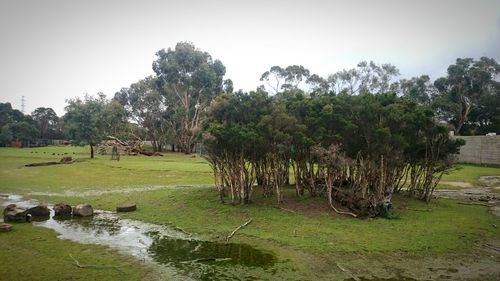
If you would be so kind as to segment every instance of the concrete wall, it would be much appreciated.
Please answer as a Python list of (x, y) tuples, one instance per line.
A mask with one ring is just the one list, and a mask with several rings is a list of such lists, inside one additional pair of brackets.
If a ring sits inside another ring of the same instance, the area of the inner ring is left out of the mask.
[(495, 136), (456, 136), (456, 138), (460, 138), (465, 140), (466, 144), (460, 148), (460, 153), (458, 156), (458, 162), (463, 163), (488, 164), (495, 164), (500, 165), (500, 134)]

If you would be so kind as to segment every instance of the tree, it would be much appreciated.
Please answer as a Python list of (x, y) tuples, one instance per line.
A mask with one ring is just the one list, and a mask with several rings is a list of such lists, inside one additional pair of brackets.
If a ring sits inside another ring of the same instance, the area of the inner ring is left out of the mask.
[(124, 115), (117, 114), (118, 111), (110, 109), (116, 106), (107, 101), (104, 94), (98, 93), (97, 97), (86, 95), (83, 100), (79, 98), (67, 100), (66, 113), (63, 118), (64, 119), (66, 132), (75, 144), (88, 144), (90, 147), (90, 157), (94, 159), (94, 146), (100, 143), (108, 134), (113, 133), (116, 128), (124, 124), (125, 120), (125, 115), (123, 110), (122, 113)]
[(40, 133), (39, 138), (44, 139), (51, 138), (57, 134), (58, 128), (59, 119), (57, 115), (52, 108), (39, 107), (32, 112), (31, 115), (36, 126), (36, 127)]
[[(185, 153), (191, 153), (194, 139), (200, 130), (203, 112), (215, 97), (223, 92), (224, 83), (223, 79), (226, 69), (220, 60), (213, 60), (209, 53), (198, 50), (192, 43), (181, 42), (176, 45), (175, 49), (161, 50), (156, 53), (157, 58), (153, 63), (153, 69), (157, 76), (157, 82), (160, 90), (165, 97), (171, 114), (168, 116), (170, 131), (176, 141)], [(226, 90), (232, 88), (231, 82), (226, 81)]]
[(20, 141), (25, 145), (29, 144), (32, 141), (39, 135), (39, 131), (36, 129), (34, 125), (30, 123), (25, 121), (20, 121), (22, 122), (15, 122), (10, 124), (9, 126), (12, 133), (12, 139)]
[(436, 94), (436, 89), (431, 81), (429, 75), (422, 75), (418, 77), (414, 77), (410, 79), (401, 79), (399, 82), (399, 90), (402, 96), (406, 97), (420, 104), (429, 104)]
[(500, 66), (493, 58), (481, 57), (478, 61), (471, 58), (458, 58), (455, 64), (449, 66), (447, 72), (447, 76), (437, 79), (434, 84), (439, 93), (434, 102), (434, 105), (440, 117), (454, 126), (456, 134), (460, 135), (465, 134), (484, 133), (487, 128), (495, 127), (494, 122), (499, 119), (499, 112), (498, 108), (500, 97), (500, 83), (497, 78), (500, 73)]
[(172, 110), (168, 103), (166, 96), (162, 92), (158, 90), (156, 78), (149, 76), (133, 84), (128, 88), (123, 88), (115, 94), (114, 99), (124, 106), (128, 113), (130, 118), (146, 130), (146, 136), (152, 143), (154, 151), (161, 152), (163, 146), (167, 135), (168, 123), (167, 117), (169, 114), (168, 110)]
[(30, 116), (24, 115), (21, 111), (13, 109), (10, 103), (0, 103), (0, 145), (9, 145), (12, 140), (17, 140), (23, 142), (24, 146), (28, 144), (37, 137), (38, 131), (33, 124), (33, 121)]
[(374, 94), (385, 93), (392, 89), (393, 85), (392, 80), (400, 74), (398, 69), (394, 66), (390, 64), (383, 64), (379, 65), (371, 61), (369, 63), (363, 61), (357, 64), (357, 68), (349, 69), (345, 69), (329, 76), (327, 80), (333, 90), (337, 93), (344, 92), (351, 95), (359, 94), (374, 93)]
[(276, 94), (283, 90), (297, 88), (302, 81), (304, 81), (310, 77), (310, 71), (301, 65), (291, 65), (284, 68), (277, 66), (272, 66), (269, 71), (264, 72), (261, 76), (260, 81), (264, 81), (274, 92)]

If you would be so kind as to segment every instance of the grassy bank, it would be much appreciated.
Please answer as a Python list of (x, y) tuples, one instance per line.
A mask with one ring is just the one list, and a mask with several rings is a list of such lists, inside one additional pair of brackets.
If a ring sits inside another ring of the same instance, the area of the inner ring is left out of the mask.
[[(453, 253), (468, 256), (477, 242), (500, 238), (499, 219), (491, 215), (485, 206), (460, 205), (451, 200), (434, 200), (429, 204), (399, 196), (394, 197), (396, 219), (351, 219), (331, 212), (324, 198), (296, 197), (292, 189), (286, 189), (285, 203), (278, 206), (273, 198), (264, 198), (257, 188), (253, 204), (242, 206), (220, 203), (214, 188), (210, 187), (212, 176), (209, 165), (201, 158), (168, 153), (163, 157), (123, 156), (119, 162), (109, 160), (109, 156), (99, 156), (92, 160), (88, 159), (88, 152), (85, 148), (65, 147), (51, 147), (32, 149), (0, 149), (0, 193), (16, 193), (47, 202), (88, 203), (99, 209), (114, 210), (117, 205), (124, 202), (136, 202), (139, 210), (121, 216), (153, 223), (174, 225), (190, 232), (202, 234), (212, 239), (220, 239), (249, 218), (254, 219), (249, 226), (240, 230), (232, 240), (250, 244), (275, 251), (281, 260), (288, 260), (289, 266), (298, 270), (293, 274), (306, 279), (328, 279), (336, 274), (343, 274), (335, 265), (334, 260), (340, 256), (355, 265), (359, 260), (376, 262), (380, 255), (406, 257), (416, 254), (423, 262), (431, 256), (447, 257)], [(500, 175), (500, 168), (460, 165), (461, 169), (454, 170), (442, 180), (461, 181), (477, 185), (479, 175)], [(53, 250), (66, 254), (68, 247), (81, 247), (70, 242), (57, 240), (51, 232), (24, 225), (19, 229), (28, 240), (39, 234), (22, 231), (28, 228), (44, 233), (44, 239), (52, 241)], [(42, 167), (23, 167), (26, 163), (57, 160), (65, 155), (72, 156), (83, 160), (73, 164)], [(0, 261), (7, 259), (10, 251), (0, 251)], [(105, 251), (105, 257), (116, 253)]]
[[(7, 280), (121, 280), (126, 276), (127, 280), (142, 280), (152, 273), (151, 269), (126, 256), (113, 251), (106, 247), (95, 245), (87, 245), (58, 239), (53, 231), (43, 228), (35, 227), (30, 224), (15, 224), (13, 230), (8, 233), (0, 233), (0, 280)], [(82, 267), (78, 267), (76, 263), (69, 255), (76, 259)]]

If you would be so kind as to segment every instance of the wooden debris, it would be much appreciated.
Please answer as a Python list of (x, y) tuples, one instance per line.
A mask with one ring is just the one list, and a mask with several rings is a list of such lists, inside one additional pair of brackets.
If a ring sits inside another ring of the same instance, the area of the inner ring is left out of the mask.
[(252, 218), (251, 218), (243, 224), (239, 226), (230, 233), (226, 238), (226, 242), (230, 241), (228, 240), (231, 239), (234, 235), (234, 234), (242, 228), (249, 224), (252, 220)]
[(74, 262), (77, 267), (82, 268), (91, 268), (102, 269), (106, 269), (110, 268), (115, 269), (123, 273), (124, 273), (119, 267), (115, 266), (97, 265), (85, 265), (79, 264), (81, 263), (70, 254), (69, 255), (69, 256)]
[(229, 258), (218, 258), (210, 257), (208, 258), (200, 258), (192, 260), (184, 261), (180, 262), (182, 263), (186, 263), (201, 262), (206, 262), (210, 261), (219, 262), (229, 261), (233, 259)]
[(125, 205), (117, 206), (116, 209), (117, 212), (128, 212), (135, 211), (137, 209), (136, 204), (127, 204)]
[(355, 217), (357, 217), (357, 215), (353, 213), (349, 212), (341, 211), (337, 210), (333, 205), (334, 204), (330, 204), (331, 207), (336, 213), (345, 215), (349, 215)]
[(349, 276), (356, 281), (361, 281), (361, 279), (360, 279), (354, 275), (348, 270), (342, 267), (340, 264), (336, 263), (337, 267), (341, 270), (347, 275)]

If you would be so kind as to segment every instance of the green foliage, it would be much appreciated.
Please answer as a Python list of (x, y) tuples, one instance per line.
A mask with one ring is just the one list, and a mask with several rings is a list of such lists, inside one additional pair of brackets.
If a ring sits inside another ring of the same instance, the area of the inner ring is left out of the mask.
[(457, 59), (455, 64), (448, 66), (447, 76), (437, 79), (434, 84), (439, 93), (434, 100), (434, 107), (442, 119), (450, 123), (454, 128), (457, 134), (461, 135), (478, 134), (484, 134), (490, 132), (495, 132), (500, 133), (500, 114), (498, 110), (500, 103), (500, 82), (496, 79), (500, 72), (500, 65), (492, 58), (483, 57), (477, 60), (471, 58)]
[(98, 144), (108, 135), (115, 134), (124, 127), (126, 114), (121, 105), (115, 102), (111, 102), (107, 101), (104, 94), (99, 93), (97, 97), (86, 95), (84, 100), (77, 98), (68, 100), (68, 104), (66, 107), (66, 113), (63, 118), (64, 120), (66, 133), (75, 145), (80, 145), (89, 144), (91, 149), (90, 154), (91, 158), (95, 157), (93, 147)]
[[(269, 98), (263, 90), (246, 94), (240, 92), (222, 96), (214, 101), (209, 109), (204, 144), (214, 171), (214, 176), (222, 199), (226, 193), (226, 188), (230, 188), (231, 198), (247, 185), (251, 189), (247, 192), (251, 197), (254, 179), (263, 187), (265, 196), (275, 191), (279, 202), (283, 201), (282, 186), (288, 181), (289, 167), (294, 170), (297, 194), (303, 194), (307, 188), (312, 196), (324, 195), (326, 182), (326, 195), (329, 201), (334, 194), (341, 197), (334, 199), (355, 211), (371, 215), (377, 215), (385, 201), (390, 201), (391, 194), (405, 186), (404, 176), (411, 173), (410, 194), (428, 202), (442, 173), (450, 167), (449, 155), (457, 153), (461, 142), (450, 140), (446, 128), (435, 123), (433, 113), (428, 107), (397, 96), (393, 93), (375, 95), (367, 93), (360, 95), (318, 95), (308, 96), (298, 89), (294, 88)], [(287, 70), (275, 66), (272, 70), (285, 79)], [(267, 79), (269, 74), (264, 73), (263, 79)], [(241, 171), (245, 176), (238, 176)], [(332, 187), (337, 191), (332, 193)]]
[(0, 103), (0, 146), (4, 146), (9, 145), (11, 141), (20, 141), (25, 146), (29, 145), (29, 143), (39, 136), (39, 132), (34, 125), (32, 120), (30, 116), (26, 116), (21, 112), (17, 110), (13, 109), (10, 103)]
[(59, 119), (57, 115), (52, 108), (39, 107), (32, 112), (31, 116), (37, 129), (40, 133), (39, 138), (44, 139), (54, 139), (58, 138), (61, 139), (62, 137), (61, 127), (59, 123)]
[(156, 53), (157, 58), (153, 63), (153, 69), (156, 74), (156, 82), (160, 92), (167, 101), (166, 105), (169, 112), (166, 118), (170, 133), (177, 144), (180, 145), (185, 153), (191, 153), (194, 139), (196, 138), (199, 132), (201, 124), (203, 112), (214, 97), (220, 94), (224, 91), (228, 92), (232, 92), (232, 82), (222, 80), (226, 70), (221, 61), (217, 60), (213, 60), (209, 53), (198, 50), (192, 43), (182, 42), (176, 45), (175, 49), (161, 50)]

